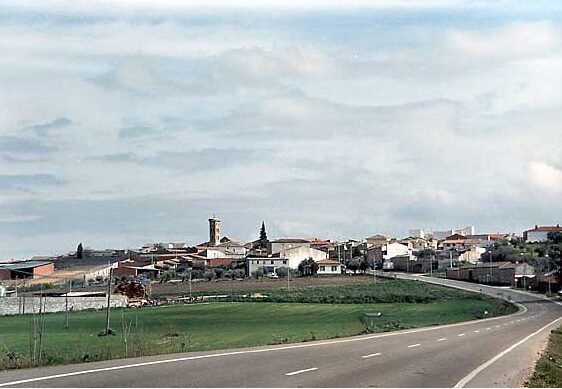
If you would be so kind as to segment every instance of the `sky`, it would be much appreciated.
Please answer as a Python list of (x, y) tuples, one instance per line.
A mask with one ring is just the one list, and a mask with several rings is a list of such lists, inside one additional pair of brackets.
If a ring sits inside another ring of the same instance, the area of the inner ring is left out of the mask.
[(257, 238), (263, 220), (270, 237), (364, 238), (377, 233), (402, 237), (412, 228), (431, 230), (474, 225), (477, 232), (521, 232), (536, 225), (562, 222), (562, 4), (551, 1), (307, 1), (303, 0), (115, 1), (0, 1), (0, 261), (73, 251), (79, 242), (91, 248), (136, 248), (145, 243), (175, 241), (197, 244), (208, 239), (208, 217), (221, 218), (224, 234), (245, 242)]

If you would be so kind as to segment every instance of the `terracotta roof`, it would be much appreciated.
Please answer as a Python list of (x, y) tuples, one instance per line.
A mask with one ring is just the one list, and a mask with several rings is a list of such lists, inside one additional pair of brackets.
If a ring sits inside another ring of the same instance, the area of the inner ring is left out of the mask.
[(327, 259), (323, 259), (323, 260), (318, 261), (315, 263), (322, 265), (341, 265), (341, 263), (337, 261)]

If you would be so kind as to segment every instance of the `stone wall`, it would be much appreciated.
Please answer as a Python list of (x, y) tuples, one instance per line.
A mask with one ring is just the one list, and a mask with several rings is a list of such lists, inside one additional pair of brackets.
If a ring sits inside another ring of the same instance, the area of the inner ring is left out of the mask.
[[(34, 312), (39, 313), (40, 297), (5, 297), (0, 299), (0, 316), (23, 314), (28, 314)], [(68, 297), (68, 310), (75, 311), (93, 309), (104, 309), (107, 305), (107, 297)], [(52, 313), (53, 312), (64, 312), (66, 308), (66, 297), (43, 297), (44, 307), (44, 312)], [(112, 295), (111, 300), (111, 307), (127, 307), (127, 297), (122, 295)]]

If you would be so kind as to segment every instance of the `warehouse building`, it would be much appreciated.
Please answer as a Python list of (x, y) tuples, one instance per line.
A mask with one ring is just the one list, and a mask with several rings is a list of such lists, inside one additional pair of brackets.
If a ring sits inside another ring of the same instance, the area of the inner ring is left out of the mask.
[(36, 279), (54, 272), (54, 265), (52, 262), (44, 261), (21, 261), (19, 262), (15, 262), (0, 264), (0, 280), (29, 279)]

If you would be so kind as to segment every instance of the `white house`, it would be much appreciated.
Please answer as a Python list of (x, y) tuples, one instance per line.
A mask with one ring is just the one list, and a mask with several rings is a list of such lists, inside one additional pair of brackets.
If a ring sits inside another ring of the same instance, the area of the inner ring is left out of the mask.
[(316, 262), (319, 265), (317, 273), (319, 275), (334, 275), (341, 274), (341, 272), (342, 266), (340, 262), (332, 260), (326, 259), (324, 259)]
[(289, 266), (294, 269), (297, 269), (301, 261), (311, 258), (317, 262), (324, 259), (328, 259), (328, 253), (323, 251), (304, 246), (297, 246), (297, 247), (286, 249), (279, 252), (273, 255), (281, 258), (285, 258), (289, 260)]
[(544, 242), (548, 241), (548, 234), (552, 232), (558, 232), (562, 233), (562, 227), (558, 224), (555, 226), (541, 226), (535, 225), (535, 228), (530, 230), (524, 231), (523, 235), (526, 242)]
[(382, 259), (387, 260), (397, 256), (411, 255), (413, 250), (406, 245), (400, 243), (391, 243), (387, 244), (382, 247)]
[(252, 275), (253, 272), (259, 269), (263, 269), (265, 274), (272, 273), (277, 273), (277, 269), (281, 267), (289, 267), (289, 261), (287, 258), (275, 257), (249, 257), (246, 259), (247, 263), (248, 275)]

